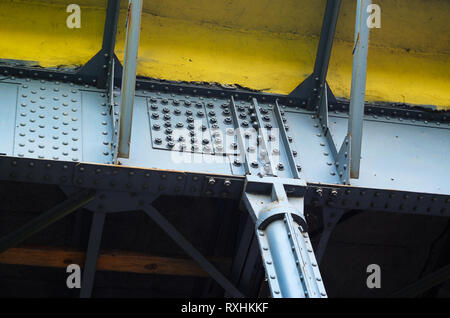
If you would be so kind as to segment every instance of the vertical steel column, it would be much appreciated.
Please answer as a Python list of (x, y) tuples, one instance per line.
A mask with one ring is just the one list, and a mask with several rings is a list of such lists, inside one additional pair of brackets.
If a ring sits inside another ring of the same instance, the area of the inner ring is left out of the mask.
[(307, 184), (300, 180), (267, 177), (263, 178), (247, 176), (246, 188), (243, 197), (243, 201), (249, 212), (256, 220), (256, 233), (269, 285), (274, 298), (326, 298), (326, 293), (308, 234), (303, 212), (304, 206), (304, 188)]
[(120, 122), (119, 147), (118, 156), (124, 158), (129, 158), (133, 110), (134, 98), (135, 96), (136, 72), (139, 42), (143, 0), (129, 0), (129, 6), (125, 50), (124, 65), (122, 81), (121, 97), (122, 95)]
[(370, 15), (367, 9), (371, 3), (371, 0), (358, 0), (355, 29), (355, 47), (354, 51), (350, 106), (348, 131), (351, 138), (350, 174), (350, 178), (359, 178), (360, 163), (361, 155), (364, 107), (366, 84), (367, 66), (367, 62), (369, 39), (369, 28), (367, 22)]
[[(307, 296), (304, 289), (298, 287), (303, 285), (299, 275), (296, 263), (291, 250), (292, 249), (291, 242), (287, 234), (287, 229), (282, 219), (273, 222), (267, 227), (266, 231), (269, 247), (270, 248), (273, 261), (274, 273), (278, 278), (279, 290), (284, 298), (304, 298)], [(289, 228), (294, 231), (295, 231), (295, 228)]]

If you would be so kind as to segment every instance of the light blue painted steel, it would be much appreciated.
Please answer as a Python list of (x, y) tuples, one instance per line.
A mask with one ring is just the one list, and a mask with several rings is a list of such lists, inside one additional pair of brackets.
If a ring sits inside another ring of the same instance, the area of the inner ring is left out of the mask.
[(266, 272), (268, 281), (273, 297), (296, 298), (321, 298), (326, 297), (326, 293), (307, 231), (304, 215), (304, 191), (306, 183), (300, 180), (278, 178), (274, 177), (259, 178), (254, 176), (246, 176), (246, 187), (244, 191), (243, 201), (248, 210), (256, 221), (256, 235), (260, 246), (261, 254)]
[[(450, 164), (448, 159), (450, 151), (450, 129), (446, 127), (438, 127), (424, 125), (420, 126), (394, 120), (379, 121), (367, 116), (364, 121), (364, 133), (362, 141), (364, 146), (361, 155), (361, 167), (359, 179), (351, 179), (351, 185), (379, 189), (393, 189), (406, 191), (432, 193), (450, 195)], [(330, 128), (335, 140), (343, 140), (346, 134), (348, 118), (331, 115), (330, 120)]]
[(300, 179), (301, 175), (302, 167), (295, 162), (295, 157), (299, 154), (294, 155), (293, 151), (291, 147), (291, 143), (293, 142), (293, 137), (289, 138), (283, 123), (283, 118), (286, 118), (281, 115), (286, 113), (280, 110), (280, 107), (277, 101), (276, 101), (274, 109), (274, 114), (278, 128), (279, 128), (280, 141), (279, 142), (283, 144), (284, 152), (289, 163), (290, 173), (291, 171), (291, 177), (295, 179)]
[(148, 118), (152, 113), (148, 114), (147, 101), (146, 97), (137, 96), (135, 101), (132, 132), (133, 137), (131, 141), (130, 156), (128, 159), (120, 157), (119, 162), (123, 165), (136, 167), (173, 170), (197, 172), (204, 172), (231, 175), (232, 173), (228, 158), (222, 155), (216, 155), (186, 152), (172, 151), (168, 149), (162, 149), (154, 148), (152, 142), (153, 132), (150, 128), (150, 122)]
[[(102, 164), (113, 160), (104, 154), (111, 151), (113, 140), (113, 129), (109, 112), (108, 99), (104, 92), (92, 87), (74, 84), (22, 79), (17, 78), (7, 83), (0, 83), (0, 88), (4, 96), (1, 110), (8, 120), (0, 130), (5, 138), (0, 138), (0, 149), (12, 156), (12, 141), (15, 145), (14, 155), (18, 157), (20, 149), (28, 150), (20, 153), (25, 158), (31, 158), (70, 161), (74, 160)], [(365, 133), (363, 142), (360, 179), (351, 179), (352, 186), (399, 191), (408, 191), (424, 193), (450, 194), (449, 173), (450, 125), (442, 123), (374, 116), (364, 116)], [(134, 109), (130, 159), (120, 158), (120, 163), (124, 166), (237, 176), (245, 176), (244, 164), (236, 165), (235, 161), (239, 156), (218, 154), (182, 153), (154, 147), (147, 103), (151, 96), (176, 100), (202, 101), (206, 105), (211, 102), (214, 106), (207, 109), (216, 113), (217, 121), (223, 121), (229, 116), (222, 114), (224, 104), (230, 105), (230, 99), (201, 98), (197, 95), (165, 93), (158, 94), (138, 90)], [(286, 169), (277, 172), (280, 178), (292, 178), (292, 164), (302, 166), (301, 178), (309, 183), (340, 184), (338, 168), (334, 165), (333, 157), (316, 113), (296, 109), (279, 104), (280, 116), (286, 120), (286, 138), (293, 140), (289, 144), (290, 150), (280, 141), (280, 161)], [(343, 113), (330, 112), (329, 117), (330, 130), (336, 143), (342, 144), (348, 128), (348, 116)], [(274, 111), (274, 105), (261, 100), (257, 102), (274, 128), (279, 127)], [(251, 101), (237, 99), (236, 103), (244, 112), (251, 105)], [(186, 123), (187, 117), (184, 112), (172, 124), (182, 121)], [(287, 151), (297, 152), (297, 156), (288, 161)], [(233, 119), (233, 125), (224, 125), (219, 128), (225, 132), (228, 127), (237, 127)], [(17, 104), (14, 90), (21, 90)], [(171, 112), (182, 106), (168, 105)], [(251, 168), (252, 174), (257, 175), (260, 170)], [(242, 127), (243, 119), (239, 118), (237, 123)], [(257, 155), (259, 169), (263, 165)], [(244, 148), (248, 150), (248, 139)], [(35, 152), (29, 153), (28, 146)], [(120, 97), (117, 91), (116, 102)], [(63, 156), (66, 151), (71, 155)], [(42, 150), (39, 145), (45, 146)]]
[(351, 143), (350, 152), (350, 178), (359, 178), (360, 172), (360, 160), (362, 143), (363, 123), (366, 84), (367, 66), (367, 60), (369, 45), (369, 36), (370, 30), (367, 22), (370, 15), (367, 10), (372, 0), (358, 0), (355, 30), (355, 45), (353, 61), (353, 67), (351, 93), (349, 124), (348, 129)]
[[(245, 149), (245, 143), (242, 130), (239, 126), (238, 111), (233, 95), (231, 97), (229, 109), (235, 125), (236, 131), (235, 129), (236, 141), (237, 141), (235, 147), (238, 149)], [(243, 164), (243, 170), (239, 169), (240, 170), (238, 173), (246, 175), (247, 174), (251, 174), (251, 170), (250, 163), (248, 159), (247, 153), (245, 150), (244, 152), (238, 151), (239, 157), (234, 159), (233, 161), (234, 171), (238, 169)]]
[[(108, 109), (110, 116), (110, 120), (112, 124), (112, 128), (111, 129), (113, 134), (111, 148), (113, 160), (113, 164), (117, 164), (118, 154), (118, 148), (120, 129), (120, 110), (119, 105), (121, 105), (121, 100), (120, 91), (115, 91), (114, 80), (114, 76), (110, 76), (110, 81), (108, 85), (108, 103), (109, 101)], [(115, 59), (112, 59), (111, 68), (111, 74), (115, 74), (116, 65)]]
[(129, 0), (129, 11), (127, 23), (127, 28), (125, 48), (124, 66), (123, 71), (121, 97), (122, 95), (121, 105), (119, 145), (118, 156), (124, 158), (128, 158), (130, 150), (129, 147), (131, 140), (131, 135), (133, 115), (133, 108), (135, 96), (136, 78), (136, 72), (138, 52), (140, 34), (141, 18), (143, 2), (142, 0)]
[(14, 137), (15, 133), (16, 111), (17, 100), (18, 90), (18, 84), (13, 84), (3, 83), (0, 87), (0, 153), (4, 155), (12, 156), (14, 149)]
[[(286, 228), (283, 220), (279, 220), (270, 224), (267, 228), (265, 232), (268, 238), (268, 244), (270, 247), (273, 261), (273, 265), (279, 282), (281, 296), (285, 298), (305, 298), (304, 288), (298, 286), (302, 286), (302, 282), (298, 273), (291, 249), (291, 242), (288, 237), (286, 232)], [(273, 279), (272, 273), (269, 270), (268, 275), (268, 279)]]
[(113, 164), (113, 155), (114, 157), (112, 146), (113, 126), (111, 121), (110, 110), (105, 94), (103, 93), (88, 91), (81, 91), (82, 105), (82, 126), (83, 158), (83, 162), (110, 164)]
[[(270, 131), (264, 127), (264, 123), (262, 117), (260, 107), (256, 98), (252, 98), (252, 106), (253, 112), (249, 115), (254, 117), (254, 123), (258, 125), (258, 129), (254, 129), (257, 131), (257, 144), (259, 152), (259, 156), (262, 162), (264, 169), (264, 175), (271, 176), (278, 176), (278, 169), (275, 165), (273, 155), (279, 155), (279, 147), (277, 148), (276, 153), (272, 152), (275, 151), (269, 147), (270, 142), (269, 137)], [(274, 137), (280, 139), (279, 135)]]
[(19, 85), (16, 119), (14, 156), (41, 159), (48, 159), (81, 162), (83, 157), (82, 146), (81, 103), (81, 89), (72, 85), (55, 82), (25, 80)]
[(314, 113), (305, 113), (286, 111), (287, 117), (292, 124), (290, 127), (292, 136), (294, 136), (295, 146), (297, 147), (298, 155), (301, 161), (302, 171), (304, 175), (304, 179), (310, 182), (314, 182), (334, 184), (340, 184), (340, 180), (334, 163), (334, 159), (326, 137), (324, 136), (322, 128), (320, 126), (320, 121)]
[[(213, 154), (214, 150), (211, 132), (210, 121), (207, 114), (214, 111), (210, 109), (207, 109), (205, 103), (200, 100), (192, 100), (189, 98), (180, 100), (173, 97), (167, 98), (154, 95), (147, 98), (149, 119), (150, 123), (153, 148), (160, 149), (198, 153)], [(214, 115), (211, 120), (216, 120)], [(208, 104), (213, 106), (213, 103)]]

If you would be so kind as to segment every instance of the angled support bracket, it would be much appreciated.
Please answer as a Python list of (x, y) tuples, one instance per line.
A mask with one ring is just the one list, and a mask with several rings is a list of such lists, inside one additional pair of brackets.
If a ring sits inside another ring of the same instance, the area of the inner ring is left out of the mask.
[(416, 297), (420, 295), (434, 287), (446, 282), (450, 279), (450, 264), (440, 268), (436, 271), (421, 278), (415, 282), (408, 286), (392, 294), (390, 297), (395, 298), (411, 298)]
[(306, 188), (306, 182), (299, 180), (270, 177), (261, 178), (253, 176), (247, 176), (244, 194), (242, 200), (253, 219), (255, 223), (255, 229), (271, 292), (274, 298), (322, 298), (327, 296), (307, 231), (307, 224), (304, 217), (304, 195)]
[(326, 137), (336, 165), (340, 179), (343, 184), (349, 184), (350, 180), (350, 147), (351, 137), (348, 135), (345, 139), (343, 144), (338, 150), (334, 142), (328, 127), (328, 106), (337, 102), (326, 80), (330, 58), (339, 14), (341, 4), (341, 0), (328, 0), (326, 6), (316, 58), (313, 74), (311, 75), (294, 90), (289, 95), (307, 99), (307, 108), (311, 110), (316, 110), (319, 118), (324, 135)]
[[(90, 60), (83, 66), (79, 72), (80, 75), (96, 78), (97, 86), (99, 88), (105, 88), (109, 85), (108, 78), (120, 77), (121, 71), (121, 66), (119, 61), (114, 53), (119, 15), (120, 7), (120, 0), (108, 0), (107, 11), (106, 16), (102, 47), (100, 51)], [(112, 68), (113, 60), (115, 63), (115, 69)]]
[(311, 110), (318, 109), (320, 100), (322, 97), (324, 89), (329, 103), (335, 103), (336, 100), (327, 84), (325, 87), (328, 69), (335, 33), (337, 23), (341, 4), (341, 0), (328, 0), (326, 6), (317, 53), (315, 63), (313, 74), (311, 75), (289, 94), (289, 96), (297, 97), (308, 100), (307, 107)]
[(367, 22), (369, 14), (368, 10), (372, 0), (358, 0), (356, 16), (355, 35), (355, 47), (354, 51), (351, 96), (348, 126), (348, 132), (343, 142), (342, 146), (338, 150), (331, 135), (329, 128), (328, 115), (328, 107), (330, 104), (328, 93), (329, 88), (326, 81), (320, 93), (318, 108), (318, 115), (321, 127), (330, 147), (340, 179), (343, 184), (350, 184), (350, 178), (359, 178), (360, 161), (361, 157), (365, 91), (366, 85), (367, 63), (369, 32), (369, 28)]
[(233, 297), (240, 298), (244, 296), (228, 279), (195, 248), (173, 225), (152, 206), (144, 208), (144, 211), (171, 239), (191, 257), (230, 295)]
[[(328, 111), (328, 100), (325, 90), (322, 92), (323, 96), (319, 109), (319, 113), (318, 116), (323, 133), (326, 138), (331, 152), (334, 159), (334, 163), (341, 181), (344, 184), (350, 184), (350, 162), (351, 140), (351, 135), (348, 133), (339, 149), (337, 148), (332, 136), (329, 128)], [(325, 83), (325, 88), (329, 87)]]
[(330, 208), (323, 208), (323, 229), (320, 240), (318, 246), (316, 250), (316, 257), (319, 264), (321, 263), (329, 240), (332, 233), (337, 224), (344, 214), (345, 214), (346, 210), (342, 209)]
[(62, 218), (68, 215), (92, 201), (95, 197), (95, 191), (93, 190), (85, 189), (75, 194), (62, 203), (35, 218), (27, 223), (17, 230), (0, 239), (0, 253), (1, 253), (25, 240), (34, 234), (46, 228)]

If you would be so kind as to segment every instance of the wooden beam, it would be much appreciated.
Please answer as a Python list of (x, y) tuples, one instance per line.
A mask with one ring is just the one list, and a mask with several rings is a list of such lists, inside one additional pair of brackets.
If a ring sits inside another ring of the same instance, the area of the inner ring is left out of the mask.
[[(155, 256), (139, 253), (120, 251), (102, 251), (99, 256), (97, 266), (97, 270), (104, 271), (125, 272), (147, 274), (171, 275), (182, 276), (208, 277), (208, 274), (195, 262), (189, 259), (174, 258)], [(59, 268), (65, 268), (70, 264), (79, 264), (82, 268), (85, 261), (85, 253), (80, 251), (63, 249), (47, 248), (12, 248), (0, 254), (0, 264), (22, 265)], [(215, 259), (211, 261), (216, 263), (221, 268), (228, 268), (231, 263), (230, 259)]]

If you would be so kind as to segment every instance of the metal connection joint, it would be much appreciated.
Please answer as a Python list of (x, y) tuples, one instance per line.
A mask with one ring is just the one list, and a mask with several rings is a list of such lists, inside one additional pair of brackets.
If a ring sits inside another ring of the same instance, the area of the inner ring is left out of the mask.
[(260, 178), (252, 176), (247, 176), (243, 200), (245, 206), (255, 221), (256, 234), (270, 289), (274, 298), (323, 298), (327, 296), (309, 237), (307, 232), (308, 228), (303, 214), (306, 185), (305, 181), (270, 177)]
[(278, 220), (282, 220), (286, 219), (287, 215), (290, 215), (294, 221), (301, 227), (301, 232), (303, 233), (308, 232), (308, 226), (305, 219), (303, 215), (298, 212), (297, 210), (290, 206), (280, 205), (282, 206), (275, 207), (269, 210), (260, 213), (259, 217), (256, 223), (256, 230), (265, 230), (269, 224), (273, 222)]
[(299, 197), (303, 197), (306, 191), (307, 185), (306, 181), (298, 179), (292, 179), (276, 177), (266, 177), (262, 178), (258, 176), (252, 175), (247, 175), (245, 183), (245, 192), (265, 194), (272, 191), (273, 185), (278, 184), (284, 188), (284, 190), (289, 198)]

